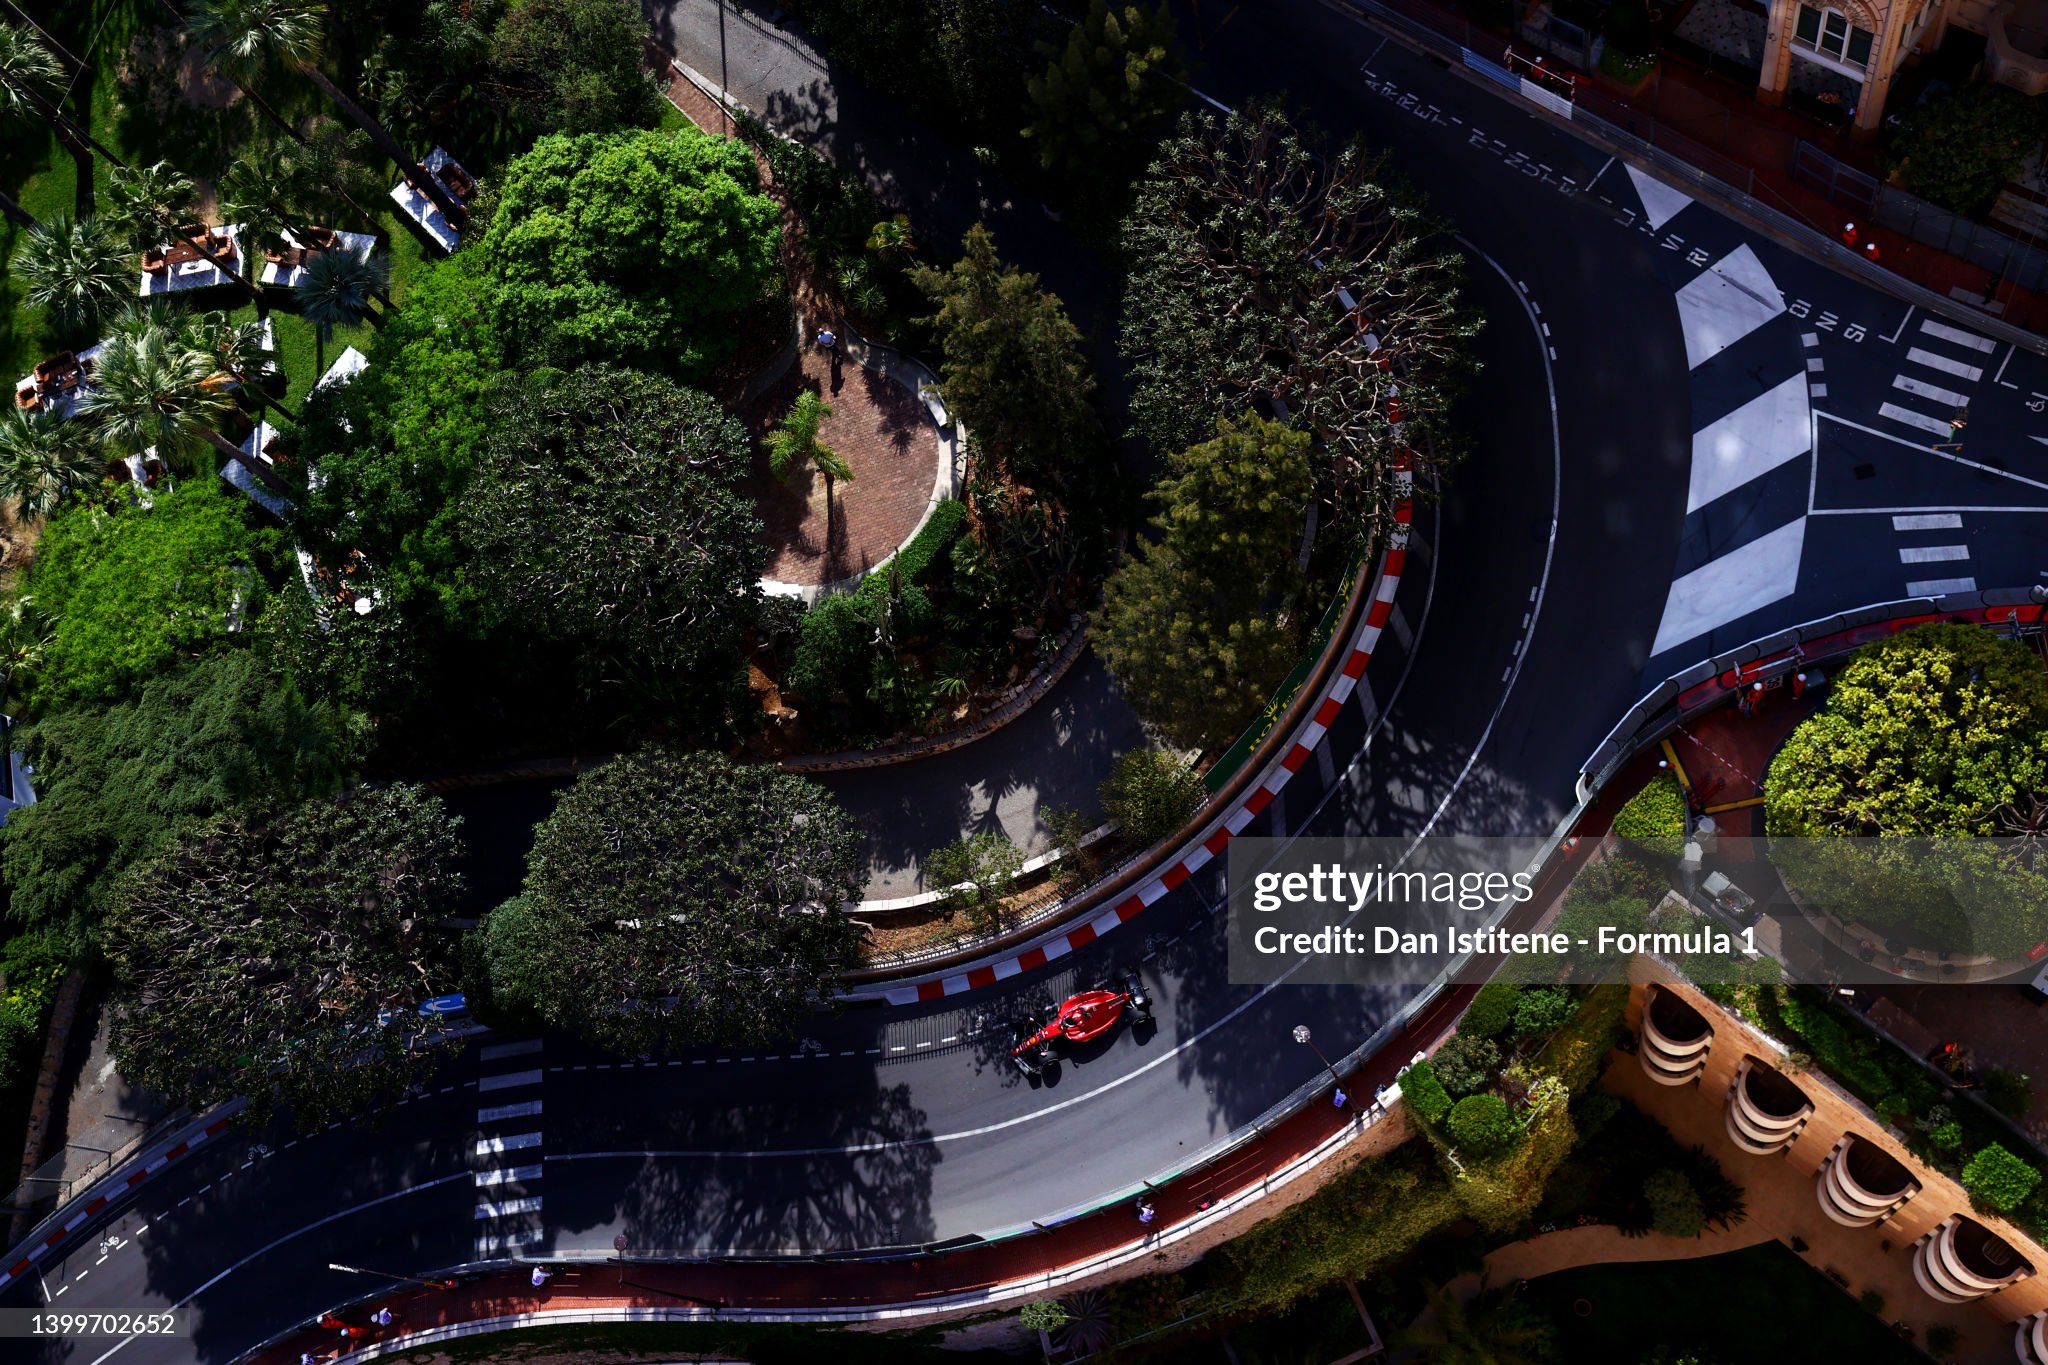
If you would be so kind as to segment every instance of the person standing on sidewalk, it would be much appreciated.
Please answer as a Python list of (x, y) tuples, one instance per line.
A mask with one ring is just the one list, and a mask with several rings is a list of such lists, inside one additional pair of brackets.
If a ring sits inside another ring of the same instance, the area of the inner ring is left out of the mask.
[(1140, 1200), (1137, 1205), (1136, 1212), (1137, 1218), (1141, 1225), (1150, 1225), (1156, 1217), (1156, 1211), (1152, 1204), (1144, 1200)]
[(389, 1327), (394, 1322), (394, 1316), (387, 1305), (378, 1309), (371, 1317), (371, 1321), (381, 1327)]
[(530, 1278), (533, 1288), (542, 1288), (552, 1276), (551, 1272), (540, 1266), (536, 1265), (533, 1269)]
[(835, 392), (840, 382), (840, 354), (839, 339), (828, 324), (820, 329), (817, 335), (817, 346), (826, 353), (831, 378)]

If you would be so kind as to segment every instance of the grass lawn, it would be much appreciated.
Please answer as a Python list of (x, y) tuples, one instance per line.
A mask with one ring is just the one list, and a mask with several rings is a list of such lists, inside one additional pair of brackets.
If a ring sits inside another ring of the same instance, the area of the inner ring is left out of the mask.
[[(1694, 1352), (1707, 1361), (1754, 1361), (1788, 1359), (1802, 1351), (1861, 1365), (1905, 1365), (1925, 1359), (1787, 1247), (1774, 1243), (1698, 1260), (1589, 1265), (1531, 1281), (1527, 1291), (1557, 1323), (1560, 1358), (1568, 1361), (1641, 1360), (1657, 1347)], [(1787, 1339), (1787, 1330), (1797, 1331), (1797, 1344)]]
[[(169, 160), (196, 180), (203, 195), (239, 147), (262, 131), (259, 116), (238, 97), (225, 108), (218, 99), (188, 99), (176, 85), (176, 68), (148, 59), (163, 19), (155, 0), (57, 0), (38, 14), (60, 43), (90, 64), (73, 85), (66, 109), (93, 136), (132, 165)], [(73, 157), (41, 123), (17, 120), (0, 139), (0, 185), (38, 219), (75, 211), (79, 178)], [(17, 224), (0, 219), (0, 371), (10, 382), (56, 351), (92, 343), (94, 336), (61, 335), (41, 312), (23, 305), (21, 287), (5, 270), (25, 233)], [(345, 229), (374, 231), (380, 239), (377, 250), (391, 272), (387, 293), (399, 303), (428, 258), (427, 250), (388, 200), (365, 206), (377, 215), (373, 224), (340, 223)], [(292, 313), (288, 297), (273, 295), (271, 313), (281, 366), (288, 378), (287, 404), (303, 396), (319, 376), (314, 332)], [(332, 114), (307, 83), (278, 80), (262, 88), (289, 119), (318, 112)], [(375, 329), (367, 325), (337, 331), (325, 350), (328, 364), (349, 344), (364, 350)], [(210, 296), (178, 296), (185, 306), (222, 307), (235, 297), (215, 290)], [(104, 190), (109, 167), (97, 156), (93, 159), (95, 190)], [(255, 317), (253, 301), (232, 309), (237, 319)], [(389, 184), (398, 184), (398, 172), (387, 167)]]

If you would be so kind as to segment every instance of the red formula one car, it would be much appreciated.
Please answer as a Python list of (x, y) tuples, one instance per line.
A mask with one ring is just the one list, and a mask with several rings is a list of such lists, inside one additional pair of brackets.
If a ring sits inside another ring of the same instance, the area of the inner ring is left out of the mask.
[(1015, 1025), (1017, 1040), (1011, 1053), (1021, 1073), (1035, 1077), (1056, 1060), (1061, 1043), (1085, 1043), (1106, 1035), (1129, 1010), (1135, 1022), (1151, 1019), (1151, 1001), (1136, 970), (1125, 967), (1114, 986), (1076, 993), (1057, 1005), (1019, 1019)]

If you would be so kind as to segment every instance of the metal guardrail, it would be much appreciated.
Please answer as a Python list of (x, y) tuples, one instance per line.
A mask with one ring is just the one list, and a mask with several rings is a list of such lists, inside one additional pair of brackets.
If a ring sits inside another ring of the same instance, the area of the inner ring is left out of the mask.
[(2048, 355), (2048, 338), (2021, 329), (1910, 281), (1875, 264), (1826, 235), (1589, 110), (1552, 97), (1540, 100), (1521, 77), (1445, 34), (1376, 0), (1321, 0), (1327, 7), (1347, 14), (1426, 54), (1440, 59), (1451, 69), (1469, 71), (1478, 85), (1515, 100), (1526, 112), (1548, 117), (1616, 155), (1655, 167), (1684, 183), (1696, 196), (1714, 201), (1729, 212), (1786, 241), (1789, 245), (1874, 289), (1889, 294), (2036, 354)]
[(1821, 662), (1853, 652), (1863, 641), (1848, 642), (1823, 654), (1803, 654), (1802, 645), (1872, 625), (1903, 618), (2033, 605), (2027, 589), (2003, 589), (1896, 600), (1808, 621), (1760, 638), (1690, 666), (1651, 688), (1611, 729), (1582, 765), (1578, 788), (1583, 799), (1603, 785), (1628, 760), (1703, 707), (1681, 710), (1682, 695), (1725, 672), (1779, 656), (1806, 662)]

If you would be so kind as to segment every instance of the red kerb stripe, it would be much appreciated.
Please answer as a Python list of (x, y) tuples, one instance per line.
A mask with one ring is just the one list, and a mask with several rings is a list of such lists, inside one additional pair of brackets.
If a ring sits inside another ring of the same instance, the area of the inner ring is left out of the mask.
[(1017, 960), (1021, 970), (1028, 971), (1043, 966), (1047, 960), (1044, 948), (1032, 948), (1019, 956)]

